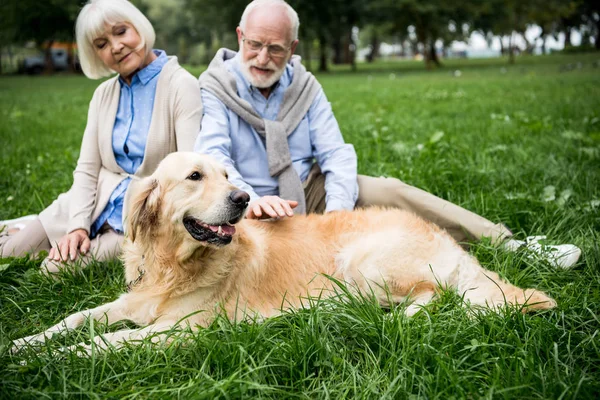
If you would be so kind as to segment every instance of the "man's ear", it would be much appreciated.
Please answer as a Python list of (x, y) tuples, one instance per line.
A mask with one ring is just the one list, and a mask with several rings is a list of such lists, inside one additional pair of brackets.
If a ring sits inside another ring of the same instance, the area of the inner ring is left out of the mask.
[(157, 180), (149, 177), (139, 180), (133, 180), (130, 185), (126, 198), (127, 220), (126, 222), (127, 232), (133, 243), (138, 233), (145, 234), (151, 232), (158, 222), (158, 218), (160, 207), (160, 187)]
[(239, 46), (241, 50), (242, 42), (242, 32), (241, 27), (238, 26), (236, 29), (236, 32)]
[(291, 54), (293, 55), (295, 52), (295, 50), (299, 42), (299, 40), (297, 39), (293, 41), (291, 45)]

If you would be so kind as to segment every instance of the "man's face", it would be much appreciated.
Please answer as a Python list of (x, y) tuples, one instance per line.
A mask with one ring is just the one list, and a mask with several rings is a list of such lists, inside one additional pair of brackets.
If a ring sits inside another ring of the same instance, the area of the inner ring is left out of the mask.
[(239, 26), (236, 30), (242, 59), (242, 73), (253, 86), (262, 89), (269, 88), (279, 80), (285, 69), (286, 64), (295, 50), (298, 40), (291, 40), (291, 27), (289, 19), (283, 10), (278, 8), (269, 10), (257, 8), (248, 15), (244, 32)]

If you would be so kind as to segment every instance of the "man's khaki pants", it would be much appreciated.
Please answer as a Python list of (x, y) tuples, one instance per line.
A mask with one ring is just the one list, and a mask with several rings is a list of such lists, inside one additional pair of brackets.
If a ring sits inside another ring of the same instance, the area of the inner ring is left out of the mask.
[[(484, 237), (489, 237), (493, 243), (497, 244), (505, 238), (512, 236), (512, 232), (502, 224), (496, 224), (472, 212), (420, 189), (406, 184), (395, 178), (376, 178), (359, 174), (358, 178), (359, 194), (355, 208), (362, 208), (371, 206), (390, 207), (410, 211), (424, 219), (434, 223), (444, 229), (458, 242), (478, 240)], [(307, 179), (304, 183), (307, 213), (323, 213), (326, 207), (325, 200), (325, 178), (316, 163), (311, 170)]]

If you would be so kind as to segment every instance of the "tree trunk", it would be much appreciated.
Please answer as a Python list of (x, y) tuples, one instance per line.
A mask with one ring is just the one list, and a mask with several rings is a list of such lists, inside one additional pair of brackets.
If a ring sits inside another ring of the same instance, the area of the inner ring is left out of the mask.
[(433, 64), (437, 67), (441, 67), (442, 65), (440, 61), (439, 60), (435, 46), (435, 39), (434, 41), (433, 39), (429, 41), (429, 45), (426, 51), (426, 55), (425, 57), (426, 61), (426, 65), (428, 69), (431, 69)]
[[(523, 40), (526, 44), (525, 51), (528, 54), (533, 54), (538, 39), (534, 39), (531, 43), (527, 38), (526, 36), (523, 32), (522, 36)], [(542, 38), (543, 41), (545, 41), (545, 35), (542, 30), (542, 34), (537, 38)]]
[(595, 46), (596, 50), (600, 50), (600, 18), (597, 22), (596, 20), (596, 31)]
[(337, 34), (333, 42), (333, 49), (334, 53), (333, 62), (334, 64), (338, 65), (343, 63), (343, 47), (341, 38)]
[(542, 52), (545, 56), (546, 55), (548, 54), (547, 49), (547, 37), (545, 34), (542, 38)]
[(356, 71), (356, 46), (354, 43), (352, 35), (352, 28), (351, 28), (347, 31), (347, 35), (346, 37), (347, 41), (346, 46), (346, 59), (345, 61), (351, 65), (351, 69), (352, 71)]
[(412, 40), (414, 41), (410, 41), (410, 45), (413, 57), (419, 54), (419, 43), (420, 42)]
[(510, 37), (509, 35), (509, 43), (508, 47), (509, 57), (509, 63), (511, 64), (515, 64), (515, 56), (514, 52), (513, 39), (514, 33), (511, 33)]
[(304, 63), (307, 70), (310, 71), (312, 70), (311, 61), (311, 53), (312, 41), (310, 40), (306, 40), (301, 42), (302, 44), (302, 55), (304, 59)]
[(189, 49), (187, 40), (185, 36), (181, 35), (182, 36), (179, 36), (177, 41), (178, 51), (177, 55), (178, 55), (179, 62), (182, 64), (187, 63), (189, 58)]
[(400, 49), (399, 55), (400, 57), (405, 58), (406, 56), (406, 50), (407, 46), (406, 41), (400, 41), (401, 51)]
[(437, 56), (435, 53), (435, 40), (431, 38), (428, 31), (421, 25), (417, 25), (415, 28), (416, 37), (418, 42), (422, 43), (423, 57), (425, 62), (426, 68), (428, 70), (432, 69), (432, 62), (439, 66), (439, 60), (437, 60)]
[(506, 50), (504, 46), (504, 37), (502, 36), (500, 36), (500, 47), (501, 55), (504, 55), (506, 52)]
[(423, 56), (425, 63), (426, 69), (431, 70), (432, 68), (431, 59), (431, 55), (428, 49), (428, 45), (425, 43), (423, 43)]
[(564, 48), (570, 47), (572, 46), (571, 41), (571, 28), (566, 28), (564, 33), (565, 35)]
[(67, 57), (68, 71), (72, 73), (76, 72), (75, 71), (75, 64), (73, 48), (73, 44), (72, 40), (69, 40), (67, 47)]
[(370, 43), (371, 50), (369, 54), (367, 56), (367, 62), (372, 63), (378, 55), (379, 46), (379, 42), (378, 37), (376, 32), (374, 32), (371, 38), (371, 45)]
[(327, 45), (326, 41), (324, 37), (320, 37), (319, 39), (320, 57), (319, 72), (320, 71), (324, 72), (328, 70), (327, 63)]
[[(546, 44), (547, 38), (547, 33), (545, 28), (542, 28), (542, 30), (538, 38), (542, 40), (542, 54), (545, 55), (547, 54)], [(525, 41), (527, 45), (527, 53), (529, 54), (533, 54), (535, 49), (535, 47), (537, 44), (537, 39), (534, 39), (533, 43), (530, 44), (526, 37), (525, 33), (523, 33), (522, 36)], [(531, 51), (528, 50), (531, 48)]]
[(343, 42), (342, 48), (343, 58), (343, 63), (346, 64), (351, 64), (351, 59), (350, 54), (351, 48), (352, 39), (351, 41), (351, 36), (347, 35), (345, 35)]
[(54, 73), (55, 67), (54, 69), (54, 64), (52, 56), (52, 47), (54, 43), (54, 39), (52, 39), (48, 41), (47, 46), (44, 53), (45, 53), (45, 66), (44, 73), (46, 74), (50, 74)]

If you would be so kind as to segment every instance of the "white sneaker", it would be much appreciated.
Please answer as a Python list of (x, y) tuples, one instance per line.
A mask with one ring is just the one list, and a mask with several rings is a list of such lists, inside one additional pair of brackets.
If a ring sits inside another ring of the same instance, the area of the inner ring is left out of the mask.
[(546, 239), (546, 236), (528, 236), (525, 241), (511, 239), (505, 240), (502, 247), (509, 251), (516, 251), (520, 249), (525, 249), (529, 251), (528, 257), (546, 261), (552, 266), (567, 269), (573, 266), (578, 260), (581, 255), (581, 249), (576, 246), (571, 244), (553, 245), (540, 244), (539, 241)]

